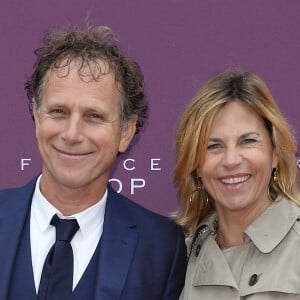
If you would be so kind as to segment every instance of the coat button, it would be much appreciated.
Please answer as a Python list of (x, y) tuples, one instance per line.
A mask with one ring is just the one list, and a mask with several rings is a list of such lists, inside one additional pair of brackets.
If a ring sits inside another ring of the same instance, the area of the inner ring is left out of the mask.
[(258, 275), (256, 274), (254, 274), (250, 277), (249, 281), (249, 285), (252, 286), (253, 286), (257, 283), (258, 279)]
[(197, 258), (200, 252), (201, 247), (202, 246), (198, 245), (195, 252), (195, 255)]

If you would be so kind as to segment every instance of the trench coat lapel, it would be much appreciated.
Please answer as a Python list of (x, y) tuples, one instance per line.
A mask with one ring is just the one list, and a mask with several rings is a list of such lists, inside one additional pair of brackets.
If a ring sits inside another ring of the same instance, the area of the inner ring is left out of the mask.
[(100, 260), (99, 264), (100, 272), (96, 289), (96, 295), (95, 299), (100, 300), (112, 300), (120, 298), (126, 280), (129, 267), (133, 257), (134, 251), (136, 247), (138, 236), (136, 229), (136, 225), (133, 223), (129, 214), (127, 206), (124, 205), (120, 195), (119, 195), (109, 187), (104, 223), (103, 233), (101, 239), (101, 243)]
[[(208, 236), (200, 252), (199, 258), (197, 260), (197, 265), (195, 271), (195, 275), (193, 281), (193, 286), (206, 285), (223, 285), (232, 287), (237, 288), (237, 284), (235, 280), (224, 256), (222, 252), (212, 237)], [(206, 246), (209, 250), (204, 249)]]

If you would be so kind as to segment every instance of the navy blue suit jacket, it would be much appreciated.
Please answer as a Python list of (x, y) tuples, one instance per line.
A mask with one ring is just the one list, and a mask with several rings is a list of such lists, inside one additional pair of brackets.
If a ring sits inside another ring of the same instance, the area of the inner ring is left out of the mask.
[[(186, 268), (186, 250), (181, 229), (166, 218), (153, 213), (145, 209), (119, 194), (109, 187), (102, 239), (101, 252), (97, 282), (95, 289), (96, 300), (112, 300), (116, 299), (131, 300), (177, 300), (183, 287)], [(36, 180), (34, 180), (25, 186), (17, 189), (9, 189), (0, 191), (0, 299), (6, 299), (10, 285), (10, 278), (18, 244), (27, 214), (29, 210)]]

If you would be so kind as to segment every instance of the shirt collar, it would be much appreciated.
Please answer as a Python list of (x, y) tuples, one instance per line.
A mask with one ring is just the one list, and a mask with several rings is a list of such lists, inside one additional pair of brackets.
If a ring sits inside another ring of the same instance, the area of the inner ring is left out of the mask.
[[(58, 214), (59, 218), (65, 218), (62, 213), (51, 204), (43, 195), (40, 190), (40, 180), (42, 175), (40, 175), (37, 180), (32, 200), (31, 213), (36, 220), (41, 232), (44, 232), (50, 226), (50, 222), (54, 214)], [(85, 235), (90, 228), (96, 228), (104, 222), (104, 217), (107, 198), (107, 188), (103, 196), (97, 203), (81, 212), (67, 217), (68, 218), (75, 218), (79, 224), (80, 230)]]

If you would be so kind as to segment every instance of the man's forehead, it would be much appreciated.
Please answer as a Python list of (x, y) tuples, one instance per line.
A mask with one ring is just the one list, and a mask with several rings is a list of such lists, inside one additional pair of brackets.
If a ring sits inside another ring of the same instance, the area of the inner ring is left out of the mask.
[(74, 59), (68, 58), (63, 59), (58, 61), (52, 64), (50, 68), (46, 73), (46, 81), (53, 76), (61, 78), (69, 76), (69, 74), (75, 71), (80, 78), (85, 82), (96, 81), (100, 81), (103, 76), (109, 75), (113, 75), (115, 79), (115, 75), (114, 72), (111, 68), (108, 62), (99, 59), (95, 60), (86, 60), (79, 58)]

